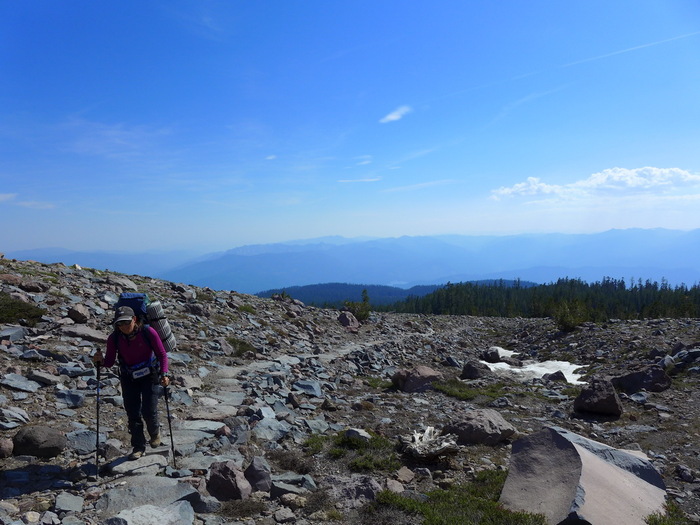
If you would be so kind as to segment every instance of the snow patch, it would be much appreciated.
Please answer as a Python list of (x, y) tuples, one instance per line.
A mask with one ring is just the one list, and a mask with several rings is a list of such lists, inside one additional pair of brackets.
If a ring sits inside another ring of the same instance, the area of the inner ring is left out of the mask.
[[(541, 378), (545, 374), (550, 374), (559, 371), (563, 373), (568, 383), (579, 385), (586, 384), (586, 382), (579, 379), (585, 374), (582, 370), (585, 366), (572, 363), (565, 361), (558, 361), (552, 360), (543, 362), (531, 361), (523, 361), (523, 367), (515, 367), (507, 363), (489, 363), (482, 361), (489, 366), (492, 371), (497, 373), (517, 375), (523, 381)], [(500, 347), (492, 347), (497, 349), (501, 358), (517, 355), (517, 353)]]

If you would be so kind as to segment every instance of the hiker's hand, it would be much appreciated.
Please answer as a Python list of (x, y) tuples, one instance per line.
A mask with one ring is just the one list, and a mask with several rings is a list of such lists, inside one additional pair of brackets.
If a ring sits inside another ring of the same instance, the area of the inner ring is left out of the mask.
[(163, 375), (163, 376), (161, 379), (161, 386), (165, 387), (169, 386), (170, 382), (170, 380), (169, 376), (165, 375)]
[(104, 360), (103, 354), (100, 350), (96, 350), (98, 351), (92, 356), (92, 360), (94, 364), (94, 365), (98, 367), (103, 366)]

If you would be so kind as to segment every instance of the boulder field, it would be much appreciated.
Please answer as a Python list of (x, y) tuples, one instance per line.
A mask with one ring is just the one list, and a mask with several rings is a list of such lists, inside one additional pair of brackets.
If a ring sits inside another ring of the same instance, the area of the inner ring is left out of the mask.
[[(0, 325), (0, 524), (110, 525), (187, 524), (363, 523), (362, 510), (384, 490), (413, 495), (471, 482), (480, 470), (510, 470), (500, 499), (503, 507), (543, 513), (550, 523), (603, 523), (600, 516), (624, 516), (637, 521), (672, 500), (692, 522), (700, 522), (700, 319), (657, 319), (584, 324), (568, 334), (560, 332), (551, 319), (494, 318), (376, 313), (360, 324), (348, 312), (307, 306), (285, 295), (269, 299), (114, 272), (0, 259), (0, 297), (44, 310), (36, 325), (23, 319)], [(111, 328), (112, 308), (121, 291), (140, 291), (161, 302), (178, 343), (170, 355), (172, 383), (167, 404), (159, 400), (163, 442), (135, 461), (128, 461), (129, 439), (116, 369), (102, 371), (99, 384), (89, 356), (104, 345)], [(358, 470), (350, 462), (313, 449), (315, 443), (337, 438), (358, 442), (380, 438), (395, 446), (397, 462)], [(581, 384), (569, 383), (563, 372), (551, 372), (535, 378), (517, 373), (530, 363), (559, 362), (581, 366)], [(454, 395), (447, 386), (457, 385), (470, 395)]]

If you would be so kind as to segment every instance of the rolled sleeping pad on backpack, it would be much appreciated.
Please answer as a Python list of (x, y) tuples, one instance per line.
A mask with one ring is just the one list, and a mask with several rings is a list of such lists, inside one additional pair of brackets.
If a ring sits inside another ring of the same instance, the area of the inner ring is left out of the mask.
[(171, 353), (175, 352), (177, 348), (177, 345), (176, 340), (173, 334), (171, 333), (169, 337), (164, 340), (162, 340), (166, 352)]
[(167, 352), (172, 352), (176, 350), (177, 343), (171, 329), (162, 307), (160, 301), (153, 301), (148, 304), (147, 311), (149, 324), (156, 330)]

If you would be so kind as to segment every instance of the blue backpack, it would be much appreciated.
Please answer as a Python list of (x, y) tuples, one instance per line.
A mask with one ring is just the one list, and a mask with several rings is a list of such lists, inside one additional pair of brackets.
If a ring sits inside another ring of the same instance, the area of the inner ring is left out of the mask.
[(148, 316), (148, 306), (150, 303), (150, 299), (146, 293), (125, 292), (121, 293), (117, 302), (114, 306), (115, 310), (123, 306), (130, 307), (142, 323), (149, 323)]
[[(164, 314), (160, 301), (151, 301), (146, 293), (128, 292), (123, 292), (114, 306), (115, 310), (123, 306), (131, 307), (137, 317), (145, 326), (149, 325), (154, 328), (161, 340), (166, 351), (171, 352), (176, 349), (177, 344), (167, 319)], [(149, 345), (153, 348), (152, 342), (146, 334), (147, 330), (142, 330), (143, 334)]]

